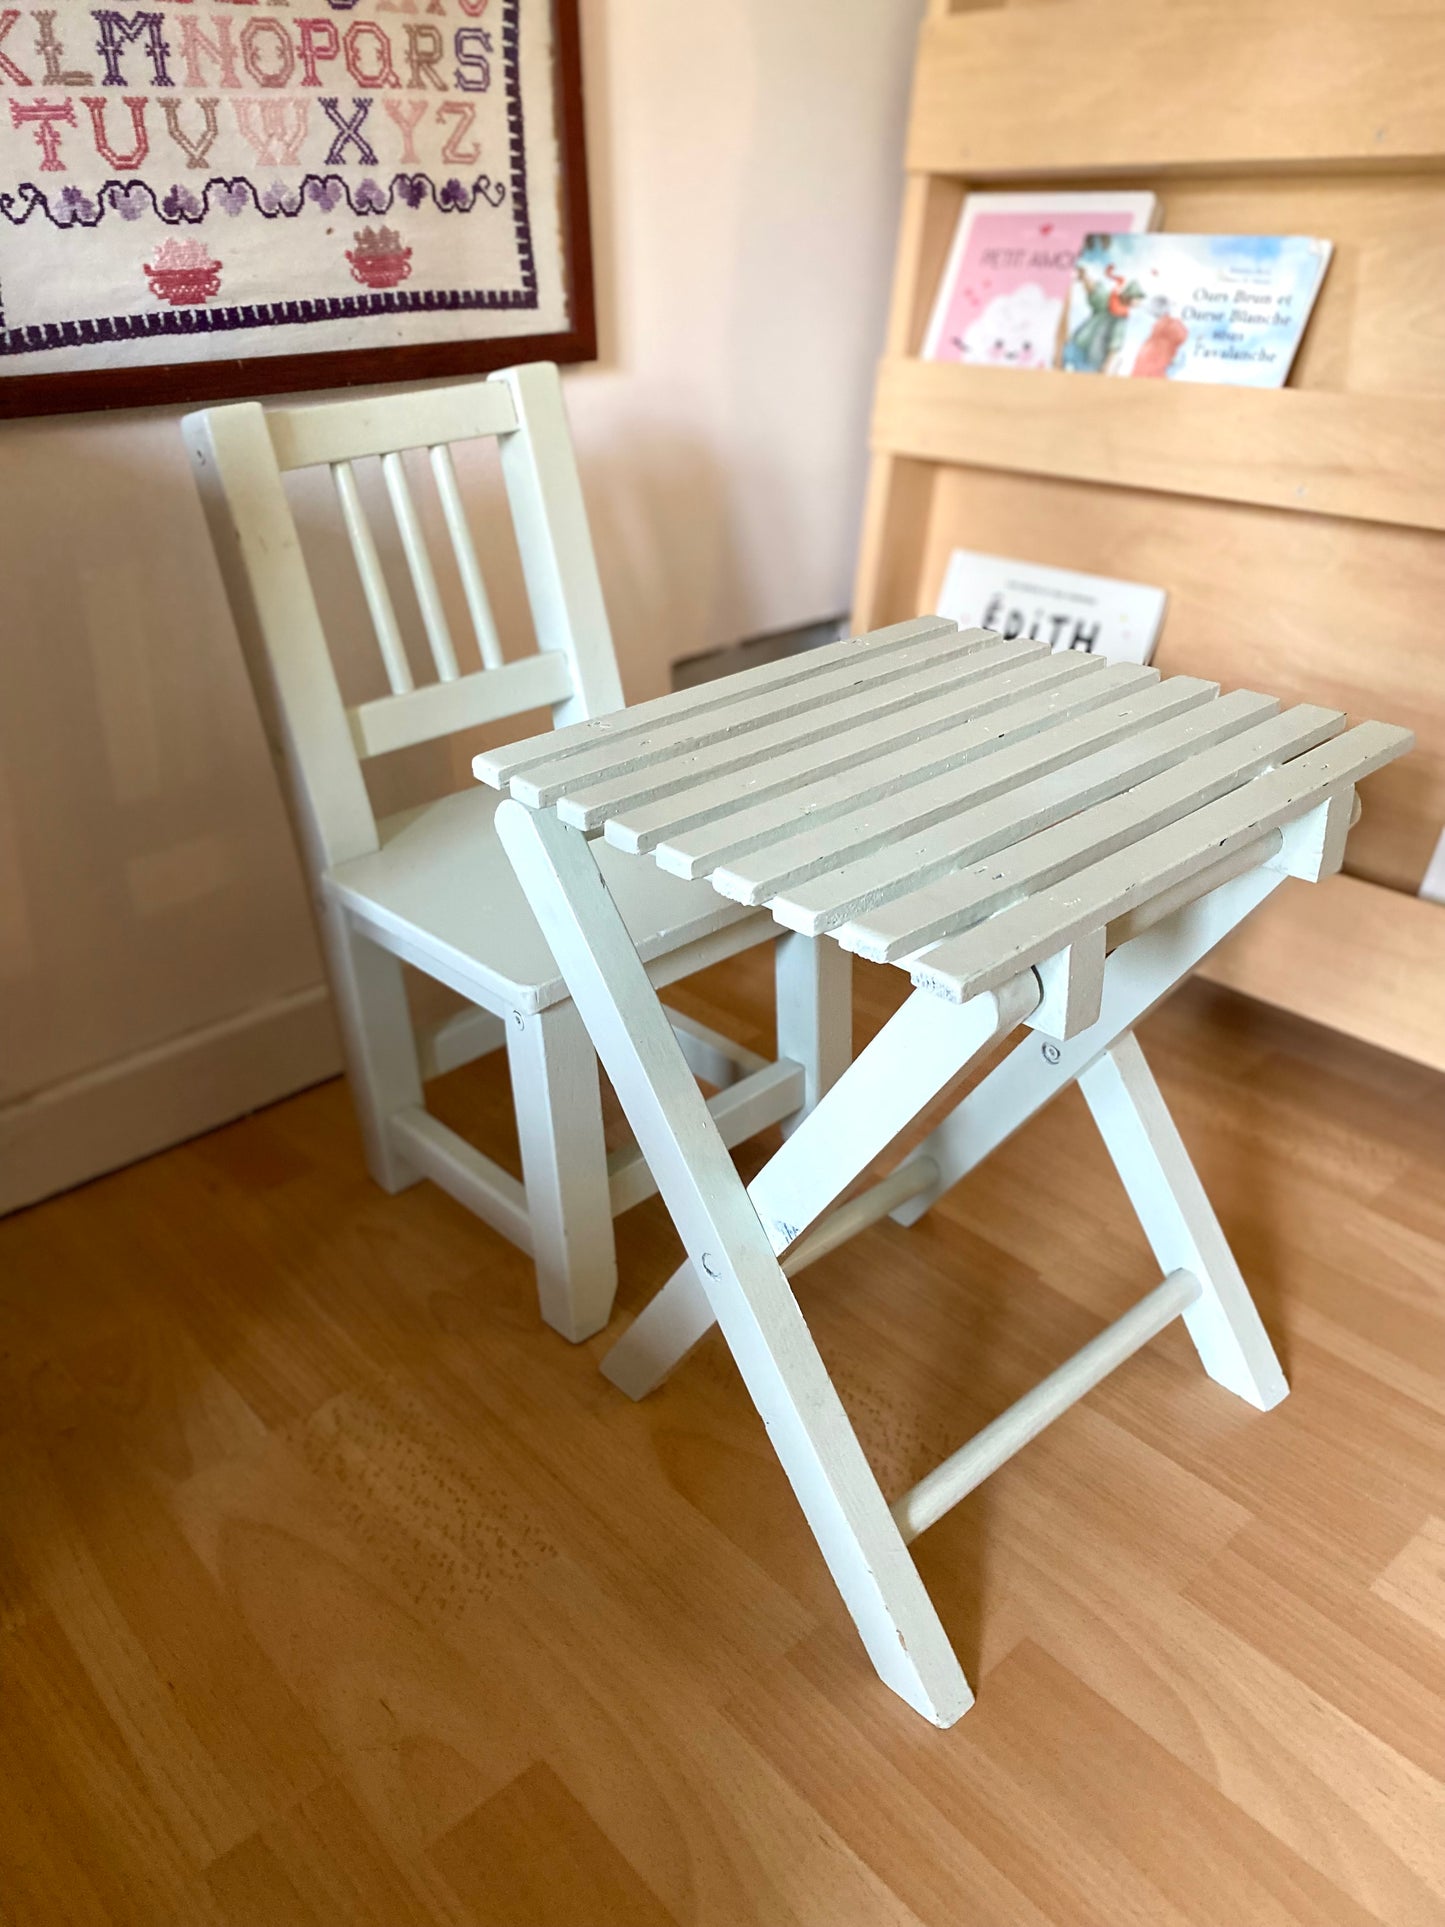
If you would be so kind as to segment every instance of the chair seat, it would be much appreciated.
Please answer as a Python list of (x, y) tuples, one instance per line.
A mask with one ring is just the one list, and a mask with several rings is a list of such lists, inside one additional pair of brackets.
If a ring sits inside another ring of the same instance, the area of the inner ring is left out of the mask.
[[(381, 849), (338, 866), (324, 879), (328, 894), (385, 947), (441, 977), (485, 1005), (536, 1012), (567, 998), (567, 988), (496, 834), (493, 817), (500, 798), (478, 787), (381, 821)], [(705, 881), (686, 882), (599, 844), (598, 863), (640, 956), (645, 964), (739, 922), (757, 922), (760, 940), (774, 933), (767, 913), (724, 902)]]

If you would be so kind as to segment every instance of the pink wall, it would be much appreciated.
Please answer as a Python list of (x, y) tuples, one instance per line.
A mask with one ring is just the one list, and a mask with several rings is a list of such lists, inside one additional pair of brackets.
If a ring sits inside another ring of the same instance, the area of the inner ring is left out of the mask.
[[(0, 1209), (150, 1150), (325, 1073), (335, 1062), (320, 975), (286, 830), (171, 412), (21, 423), (0, 430), (0, 566), (7, 593), (0, 708)], [(627, 693), (634, 700), (666, 687), (670, 662), (708, 647), (846, 609), (861, 500), (868, 392), (882, 327), (900, 183), (899, 157), (918, 0), (736, 0), (724, 9), (677, 5), (677, 0), (583, 0), (588, 106), (602, 333), (600, 364), (568, 376), (569, 404)], [(432, 762), (390, 774), (395, 805), (421, 780), (462, 780), (465, 764)], [(487, 546), (494, 483), (480, 460), (461, 470)], [(355, 597), (329, 540), (321, 558), (322, 596)], [(516, 603), (505, 556), (498, 555), (500, 616)], [(325, 539), (321, 498), (305, 497), (302, 517)]]

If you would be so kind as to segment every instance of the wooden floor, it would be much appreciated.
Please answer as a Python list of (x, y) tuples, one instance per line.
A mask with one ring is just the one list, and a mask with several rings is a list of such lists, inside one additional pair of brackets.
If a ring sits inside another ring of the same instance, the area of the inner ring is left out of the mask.
[[(537, 1325), (527, 1263), (428, 1185), (389, 1199), (366, 1181), (343, 1087), (333, 1085), (0, 1224), (0, 1919), (9, 1927), (112, 1922), (147, 1927), (406, 1927), (425, 1922), (544, 1927), (936, 1924), (940, 1927), (1236, 1927), (1445, 1921), (1445, 1082), (1200, 987), (1152, 1019), (1142, 1035), (1283, 1353), (1294, 1396), (1263, 1417), (1207, 1381), (1176, 1325), (925, 1538), (919, 1559), (979, 1694), (952, 1732), (931, 1730), (874, 1680), (716, 1335), (653, 1400), (632, 1407), (596, 1373), (606, 1337), (576, 1351)], [(805, 1274), (798, 1291), (888, 1489), (907, 1483), (1157, 1281), (1080, 1101), (1071, 1094), (911, 1233), (886, 1224)], [(768, 1016), (757, 959), (726, 964), (678, 1001), (765, 1044)], [(655, 1201), (623, 1220), (621, 1326), (669, 1270), (676, 1246)], [(508, 1136), (504, 1066), (488, 1061), (447, 1079), (437, 1107), (497, 1148)], [(899, 972), (860, 972), (860, 1032), (872, 1029), (906, 986)]]

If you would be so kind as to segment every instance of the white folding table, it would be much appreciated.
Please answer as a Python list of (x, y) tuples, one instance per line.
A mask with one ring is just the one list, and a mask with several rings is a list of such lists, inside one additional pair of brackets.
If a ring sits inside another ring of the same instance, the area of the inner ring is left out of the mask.
[[(1301, 704), (1100, 660), (925, 617), (479, 756), (475, 774), (509, 793), (496, 826), (677, 1226), (689, 1258), (608, 1355), (603, 1371), (633, 1397), (650, 1390), (717, 1321), (880, 1677), (936, 1725), (949, 1726), (971, 1704), (971, 1691), (907, 1548), (910, 1541), (1172, 1319), (1182, 1316), (1208, 1374), (1262, 1410), (1288, 1391), (1271, 1344), (1131, 1028), (1287, 876), (1316, 880), (1339, 869), (1360, 780), (1411, 747), (1408, 731)], [(885, 1213), (908, 1225), (1061, 1089), (1078, 1082), (1164, 1275), (1143, 1300), (890, 1505), (873, 1475), (787, 1281), (802, 1265)], [(764, 904), (786, 929), (907, 970), (915, 991), (745, 1189), (588, 848), (596, 835), (742, 904)], [(829, 1208), (978, 1054), (1020, 1026), (1023, 1039), (881, 1184)]]

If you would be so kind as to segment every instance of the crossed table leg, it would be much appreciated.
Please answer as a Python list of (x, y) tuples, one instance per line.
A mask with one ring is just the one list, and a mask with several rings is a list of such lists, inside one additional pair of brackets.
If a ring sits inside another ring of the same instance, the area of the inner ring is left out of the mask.
[[(1175, 1317), (1182, 1314), (1210, 1376), (1264, 1410), (1288, 1390), (1267, 1335), (1135, 1041), (1130, 1027), (1282, 879), (1262, 868), (1233, 879), (1124, 943), (1107, 961), (1097, 1022), (1061, 1044), (1030, 1035), (944, 1121), (879, 1192), (908, 1222), (1068, 1083), (1078, 1080), (1166, 1276), (1151, 1294), (890, 1507), (873, 1475), (790, 1288), (780, 1254), (801, 1255), (808, 1226), (982, 1050), (1037, 1014), (1044, 990), (1033, 969), (960, 1005), (917, 989), (747, 1189), (743, 1186), (580, 831), (509, 800), (499, 807), (496, 824), (684, 1243), (689, 1259), (607, 1359), (608, 1376), (636, 1396), (655, 1384), (716, 1319), (880, 1678), (937, 1726), (953, 1724), (973, 1696), (906, 1545), (1028, 1439)], [(812, 1237), (818, 1250), (830, 1243), (827, 1218)]]

